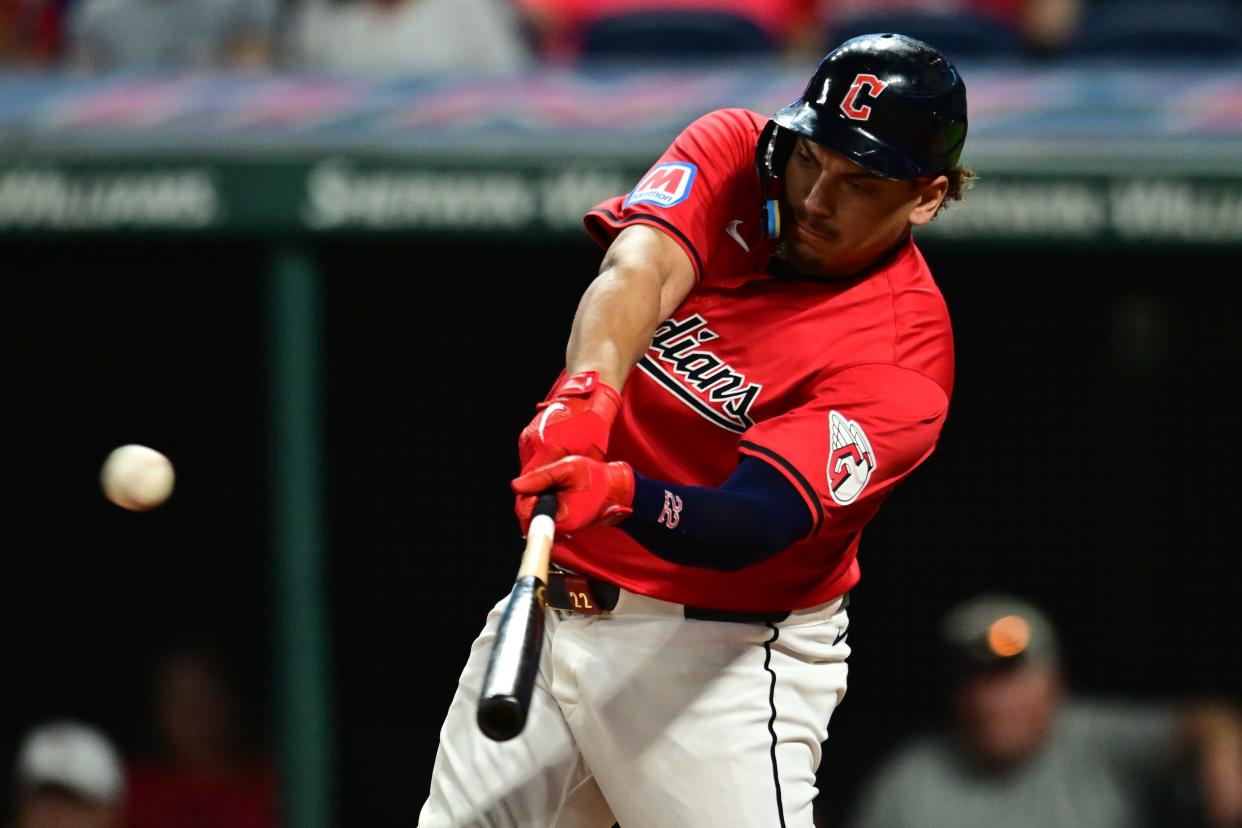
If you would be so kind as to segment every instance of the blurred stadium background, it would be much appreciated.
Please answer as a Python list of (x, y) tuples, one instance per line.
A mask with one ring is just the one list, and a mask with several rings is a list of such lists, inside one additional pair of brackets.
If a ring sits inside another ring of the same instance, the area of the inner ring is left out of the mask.
[[(771, 111), (799, 95), (816, 57), (848, 33), (889, 27), (927, 36), (959, 63), (968, 85), (972, 128), (963, 160), (979, 172), (978, 187), (919, 237), (951, 307), (959, 354), (957, 398), (940, 449), (868, 529), (853, 607), (851, 694), (836, 715), (820, 778), (826, 819), (847, 814), (860, 782), (893, 745), (938, 714), (933, 625), (947, 606), (983, 589), (1006, 589), (1041, 603), (1061, 626), (1070, 680), (1085, 691), (1147, 699), (1242, 695), (1242, 568), (1237, 550), (1242, 260), (1242, 4), (1219, 2), (771, 4), (772, 18), (732, 3), (689, 3), (674, 16), (622, 15), (624, 3), (579, 3), (580, 30), (565, 23), (575, 3), (450, 3), (440, 17), (415, 13), (434, 0), (291, 0), (270, 9), (255, 0), (5, 0), (0, 3), (0, 325), (8, 416), (1, 537), (5, 637), (0, 744), (6, 762), (31, 724), (67, 716), (100, 726), (135, 762), (153, 756), (151, 669), (168, 648), (204, 641), (231, 666), (255, 756), (272, 758), (286, 828), (413, 825), (424, 797), (442, 715), (484, 611), (508, 588), (519, 546), (506, 485), (515, 467), (514, 439), (557, 369), (573, 309), (600, 256), (579, 225), (583, 210), (631, 184), (685, 123), (720, 105)], [(95, 475), (108, 450), (133, 441), (167, 452), (180, 474), (172, 501), (150, 514), (126, 514), (101, 498)], [(477, 34), (466, 17), (485, 14), (510, 37)], [(397, 19), (371, 55), (366, 38), (386, 13)]]

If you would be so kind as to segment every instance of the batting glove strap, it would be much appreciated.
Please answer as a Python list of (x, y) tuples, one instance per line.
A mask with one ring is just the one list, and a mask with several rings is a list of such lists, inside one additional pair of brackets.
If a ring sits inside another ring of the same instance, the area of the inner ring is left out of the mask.
[(621, 398), (617, 391), (599, 380), (598, 371), (586, 371), (567, 376), (560, 381), (546, 400), (537, 406), (537, 414), (519, 436), (519, 454), (523, 473), (570, 455), (582, 455), (602, 460), (606, 456), (611, 428), (620, 408)]

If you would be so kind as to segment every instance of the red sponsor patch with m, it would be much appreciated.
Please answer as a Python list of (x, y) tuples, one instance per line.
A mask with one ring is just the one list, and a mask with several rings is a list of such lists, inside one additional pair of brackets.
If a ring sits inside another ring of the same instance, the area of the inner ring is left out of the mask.
[(688, 162), (672, 162), (657, 165), (648, 172), (626, 199), (624, 206), (641, 203), (647, 203), (666, 208), (684, 201), (690, 194), (697, 171), (696, 165)]

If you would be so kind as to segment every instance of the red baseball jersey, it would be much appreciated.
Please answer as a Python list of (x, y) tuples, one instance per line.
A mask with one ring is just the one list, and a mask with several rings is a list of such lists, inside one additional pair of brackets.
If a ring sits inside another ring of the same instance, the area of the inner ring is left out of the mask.
[(628, 378), (610, 440), (609, 459), (629, 461), (637, 472), (660, 481), (718, 487), (745, 457), (756, 457), (777, 469), (803, 497), (813, 524), (808, 536), (771, 558), (733, 573), (681, 565), (661, 559), (616, 527), (594, 527), (557, 542), (553, 554), (556, 563), (656, 598), (704, 607), (754, 611), (796, 609), (823, 603), (849, 590), (860, 579), (856, 556), (862, 530), (897, 483), (932, 453), (946, 415), (953, 382), (952, 337), (947, 308), (912, 238), (857, 277), (838, 281), (786, 279), (764, 272), (775, 245), (761, 233), (762, 197), (754, 162), (755, 142), (768, 119), (750, 111), (731, 109), (712, 112), (690, 125), (628, 195), (608, 200), (586, 214), (587, 230), (605, 247), (626, 226), (645, 223), (669, 234), (687, 251), (699, 281), (671, 318), (657, 328), (650, 347)]

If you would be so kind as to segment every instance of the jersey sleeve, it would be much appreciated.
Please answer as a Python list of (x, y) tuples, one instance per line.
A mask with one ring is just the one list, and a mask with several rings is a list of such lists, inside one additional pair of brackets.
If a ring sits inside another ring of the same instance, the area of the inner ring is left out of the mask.
[(822, 381), (809, 402), (784, 414), (758, 422), (743, 434), (738, 448), (741, 455), (762, 458), (774, 466), (798, 489), (812, 514), (811, 538), (831, 524), (834, 531), (861, 529), (898, 482), (932, 454), (948, 411), (948, 396), (938, 384), (924, 375), (899, 366), (881, 364), (848, 368)]
[(590, 235), (605, 248), (623, 228), (637, 223), (655, 227), (671, 235), (686, 252), (694, 268), (697, 281), (713, 269), (713, 250), (728, 221), (751, 212), (760, 206), (760, 188), (754, 164), (754, 149), (764, 121), (758, 116), (742, 109), (724, 109), (709, 113), (688, 126), (628, 194), (604, 201), (587, 213), (583, 220)]

